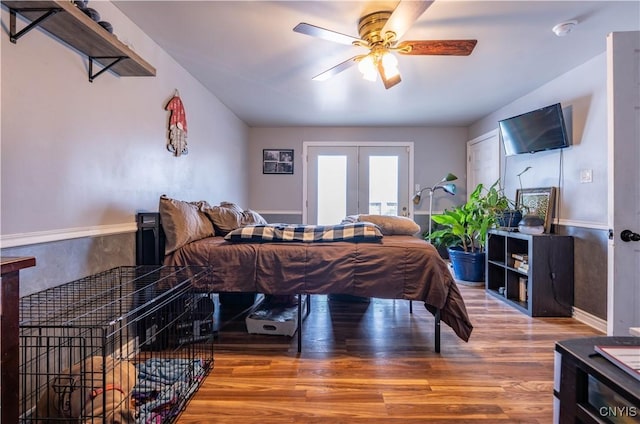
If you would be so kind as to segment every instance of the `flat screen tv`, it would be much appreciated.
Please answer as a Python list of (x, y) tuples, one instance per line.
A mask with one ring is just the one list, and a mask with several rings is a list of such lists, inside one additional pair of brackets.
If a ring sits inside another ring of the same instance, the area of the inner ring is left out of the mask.
[(529, 112), (523, 114), (499, 121), (499, 126), (501, 135), (507, 156), (525, 153), (534, 153), (539, 151), (563, 148), (570, 146), (570, 141), (568, 137), (561, 105), (558, 103)]

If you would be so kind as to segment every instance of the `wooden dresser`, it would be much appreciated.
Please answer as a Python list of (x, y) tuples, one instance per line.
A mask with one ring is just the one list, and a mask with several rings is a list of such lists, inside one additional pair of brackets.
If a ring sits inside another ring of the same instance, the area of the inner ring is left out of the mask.
[(0, 421), (4, 423), (18, 423), (19, 386), (19, 377), (18, 372), (19, 364), (19, 274), (22, 269), (35, 266), (36, 262), (34, 257), (4, 257), (0, 259), (1, 269), (0, 311), (1, 319), (0, 356), (1, 354), (0, 375)]

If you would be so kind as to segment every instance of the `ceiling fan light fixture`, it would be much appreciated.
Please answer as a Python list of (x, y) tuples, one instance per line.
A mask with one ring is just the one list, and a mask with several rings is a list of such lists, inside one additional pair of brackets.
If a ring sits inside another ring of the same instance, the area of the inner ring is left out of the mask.
[(401, 78), (400, 73), (397, 66), (397, 60), (392, 54), (387, 54), (393, 59), (386, 59), (386, 66), (385, 63), (384, 56), (378, 60), (377, 65), (378, 71), (381, 77), (381, 78), (386, 90), (390, 88), (401, 82)]
[(383, 53), (381, 59), (382, 67), (387, 78), (391, 78), (399, 75), (398, 62), (397, 58), (391, 53), (387, 51)]
[(370, 54), (368, 54), (359, 61), (358, 66), (359, 71), (363, 74), (363, 79), (374, 82), (377, 80), (377, 71), (374, 57)]

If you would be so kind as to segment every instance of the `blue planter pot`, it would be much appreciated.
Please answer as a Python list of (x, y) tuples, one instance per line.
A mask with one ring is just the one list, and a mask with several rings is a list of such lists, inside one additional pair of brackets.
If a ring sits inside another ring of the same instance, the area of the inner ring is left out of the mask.
[(461, 248), (453, 247), (448, 249), (450, 258), (453, 268), (455, 277), (460, 280), (475, 282), (484, 281), (485, 277), (485, 252), (464, 252)]
[(514, 210), (510, 210), (497, 215), (498, 226), (503, 227), (510, 228), (517, 227), (522, 218), (522, 212)]

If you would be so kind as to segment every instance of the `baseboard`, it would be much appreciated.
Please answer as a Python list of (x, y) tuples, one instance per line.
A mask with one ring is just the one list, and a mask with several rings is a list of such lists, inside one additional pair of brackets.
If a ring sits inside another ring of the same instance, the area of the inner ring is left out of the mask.
[(574, 307), (572, 314), (573, 318), (605, 334), (607, 333), (607, 321)]

